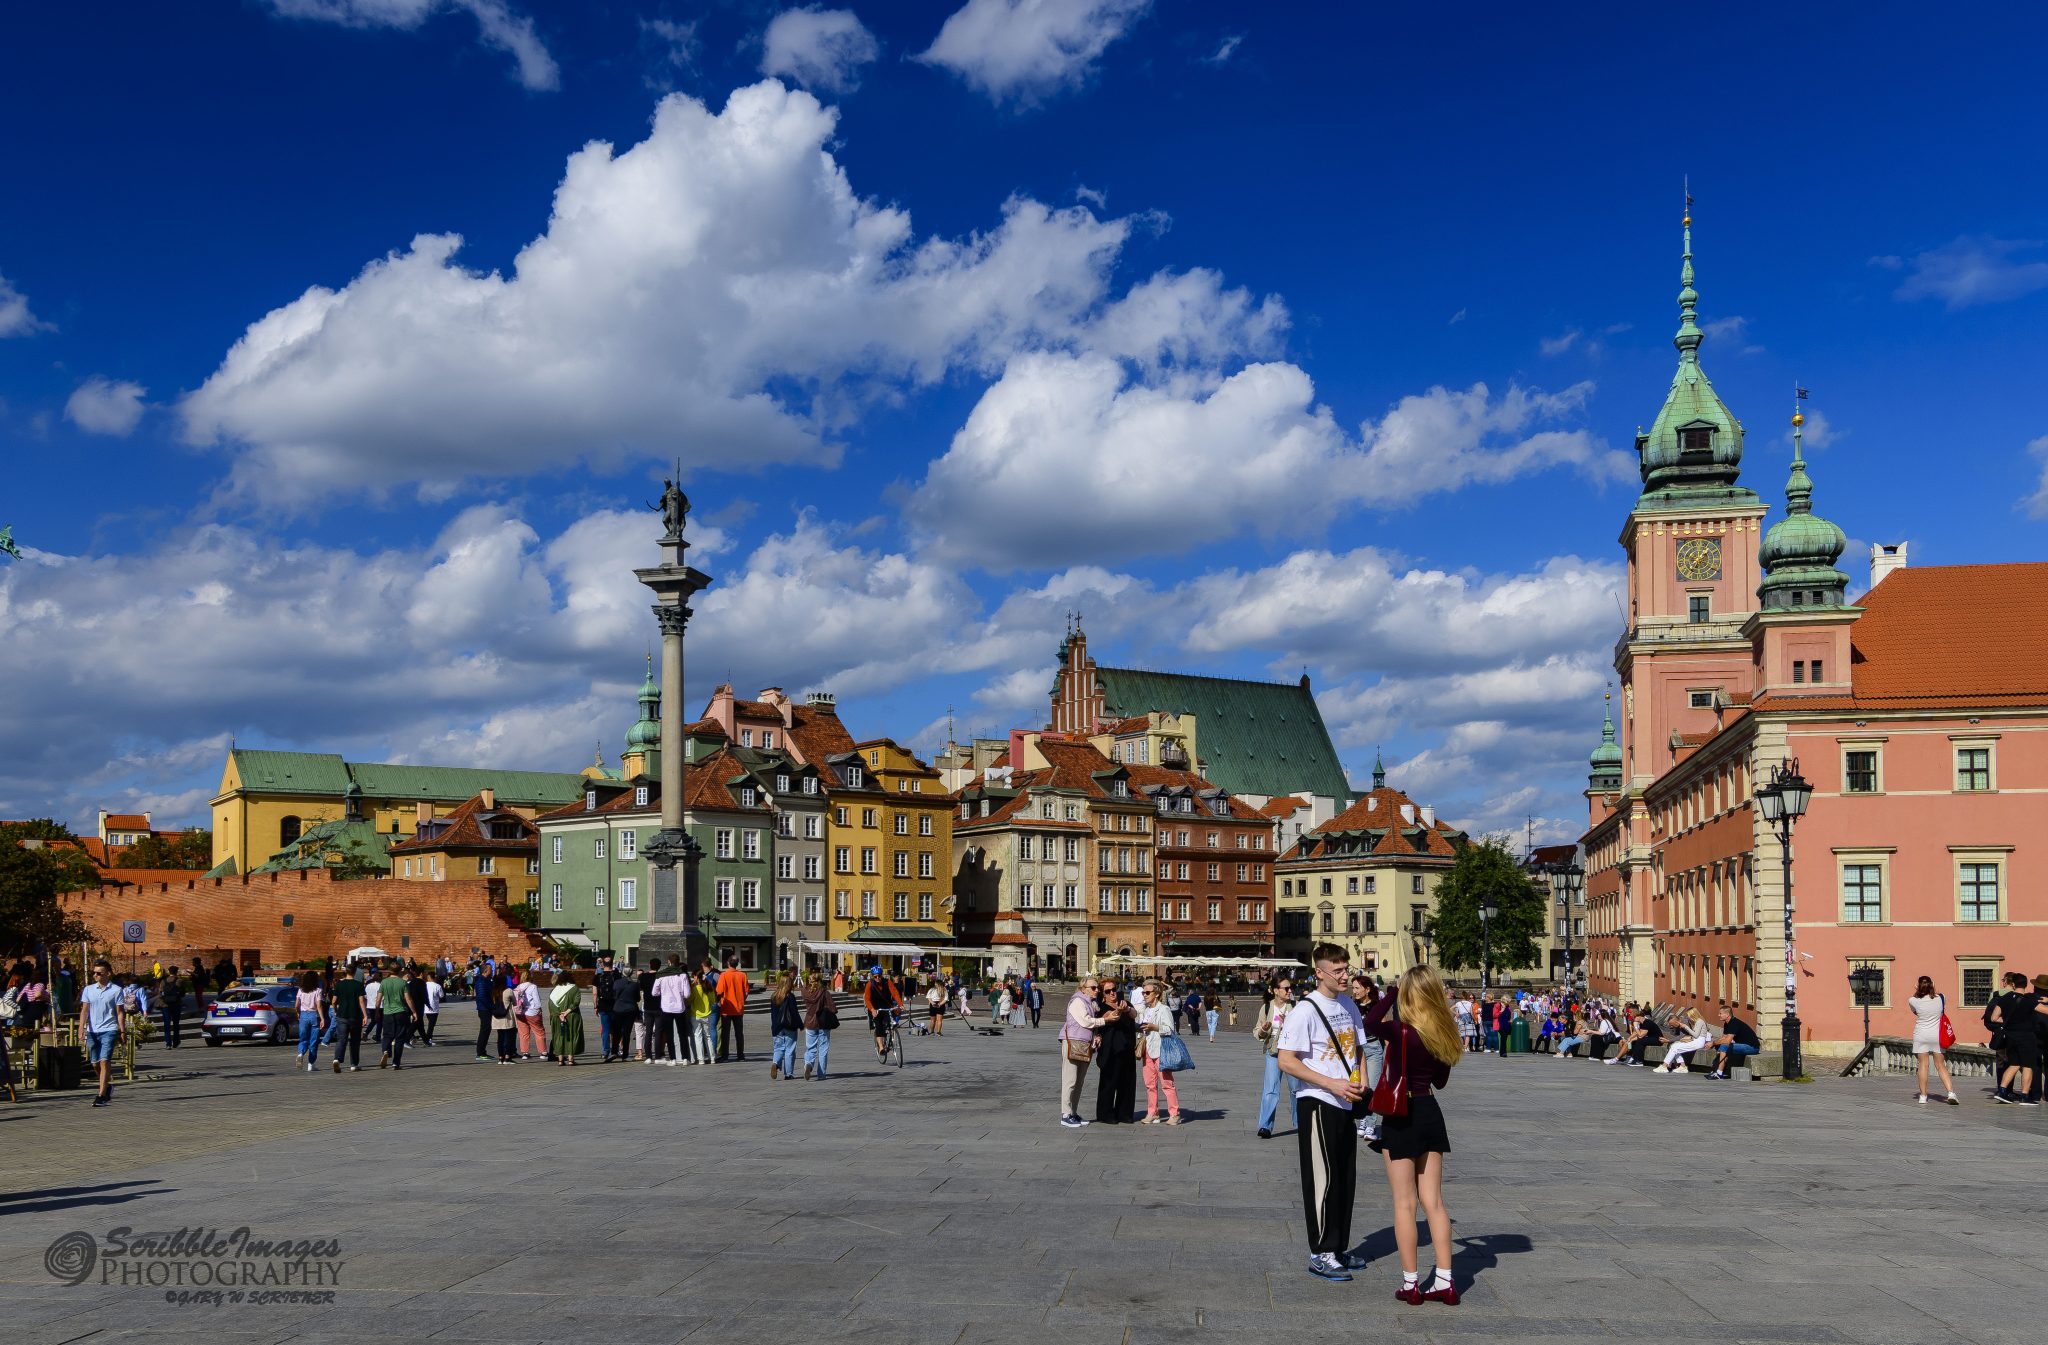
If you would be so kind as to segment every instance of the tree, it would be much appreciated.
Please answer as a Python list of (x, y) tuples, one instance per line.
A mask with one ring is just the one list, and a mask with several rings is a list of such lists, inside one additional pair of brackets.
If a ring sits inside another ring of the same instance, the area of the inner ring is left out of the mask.
[(205, 870), (211, 867), (212, 836), (210, 832), (194, 827), (169, 838), (152, 834), (124, 849), (113, 861), (116, 868)]
[(22, 839), (48, 840), (45, 836), (24, 837), (20, 825), (0, 826), (0, 952), (11, 954), (29, 951), (39, 945), (50, 948), (90, 941), (93, 934), (81, 919), (62, 911), (56, 898), (68, 877), (60, 856), (83, 853), (44, 846), (32, 849), (21, 844)]
[(93, 889), (104, 884), (99, 870), (74, 833), (67, 827), (48, 818), (36, 818), (24, 822), (0, 824), (0, 844), (10, 849), (24, 849), (40, 855), (54, 871), (57, 892)]
[[(1493, 969), (1534, 967), (1541, 956), (1539, 942), (1547, 917), (1547, 897), (1510, 852), (1505, 837), (1493, 836), (1462, 848), (1452, 869), (1435, 890), (1436, 908), (1431, 921), (1435, 953), (1442, 967), (1477, 968), (1485, 963)], [(1498, 913), (1489, 921), (1481, 921), (1480, 906), (1490, 900)]]

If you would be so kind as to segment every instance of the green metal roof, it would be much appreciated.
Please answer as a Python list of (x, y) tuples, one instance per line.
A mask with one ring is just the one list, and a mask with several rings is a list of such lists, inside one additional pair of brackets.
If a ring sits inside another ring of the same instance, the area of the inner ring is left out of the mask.
[(348, 767), (339, 754), (320, 754), (241, 749), (237, 748), (231, 754), (243, 787), (251, 791), (331, 794), (339, 797), (345, 793), (349, 780)]
[(953, 935), (931, 926), (911, 925), (869, 925), (855, 932), (850, 939), (855, 942), (873, 942), (952, 943)]
[(1097, 667), (1106, 714), (1127, 718), (1155, 711), (1195, 715), (1197, 752), (1211, 781), (1234, 794), (1270, 796), (1306, 793), (1349, 800), (1352, 792), (1306, 679), (1298, 683), (1272, 683), (1214, 677)]
[(243, 789), (253, 792), (345, 795), (352, 779), (366, 797), (461, 802), (477, 795), (484, 788), (493, 788), (501, 803), (562, 805), (582, 795), (584, 777), (562, 773), (346, 762), (337, 754), (296, 753), (236, 748), (232, 754)]
[(381, 868), (387, 866), (389, 845), (398, 837), (377, 831), (373, 823), (364, 819), (328, 820), (306, 829), (296, 841), (280, 850), (250, 872), (263, 873), (328, 868), (327, 855), (339, 851), (345, 864), (358, 863)]

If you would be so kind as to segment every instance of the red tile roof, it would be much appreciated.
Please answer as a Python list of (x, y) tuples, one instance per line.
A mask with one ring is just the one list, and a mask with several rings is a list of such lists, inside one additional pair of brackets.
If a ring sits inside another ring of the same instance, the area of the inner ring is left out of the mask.
[(133, 831), (150, 831), (149, 819), (145, 815), (135, 814), (109, 814), (103, 822), (106, 830)]
[[(486, 809), (479, 794), (465, 801), (449, 812), (430, 820), (442, 824), (424, 839), (418, 835), (387, 847), (390, 853), (430, 851), (449, 849), (479, 849), (512, 851), (538, 848), (539, 834), (533, 822), (506, 808)], [(516, 839), (492, 836), (487, 827), (508, 824), (516, 825), (520, 834)]]
[(1780, 689), (1759, 699), (1757, 708), (1782, 710), (1933, 709), (1961, 706), (2038, 705), (2048, 701), (2048, 562), (1909, 568), (1895, 571), (1860, 601), (1864, 611), (1851, 628), (1851, 689), (1848, 695), (1794, 695)]
[[(1190, 789), (1198, 795), (1221, 788), (1195, 773), (1148, 765), (1133, 764), (1125, 766), (1133, 790), (1150, 786)], [(1227, 803), (1233, 820), (1248, 821), (1269, 821), (1257, 810), (1226, 792), (1223, 796)]]
[(1301, 809), (1309, 806), (1306, 800), (1291, 796), (1281, 796), (1270, 800), (1257, 811), (1268, 819), (1286, 817)]
[[(1282, 859), (1302, 859), (1302, 847), (1311, 841), (1347, 832), (1384, 831), (1369, 853), (1380, 855), (1428, 855), (1452, 859), (1457, 852), (1452, 840), (1461, 834), (1440, 819), (1431, 827), (1423, 824), (1421, 810), (1409, 797), (1395, 789), (1384, 787), (1364, 793), (1351, 807), (1306, 833)], [(1400, 810), (1403, 805), (1410, 806), (1412, 821), (1403, 820)], [(1404, 833), (1418, 831), (1414, 839)]]

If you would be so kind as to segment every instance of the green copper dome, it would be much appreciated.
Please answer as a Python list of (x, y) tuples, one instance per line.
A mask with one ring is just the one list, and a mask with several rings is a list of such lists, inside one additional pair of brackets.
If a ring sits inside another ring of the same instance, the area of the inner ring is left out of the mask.
[(1803, 459), (1801, 432), (1804, 414), (1794, 413), (1794, 454), (1787, 486), (1787, 515), (1767, 531), (1758, 556), (1766, 574), (1757, 591), (1762, 607), (1769, 609), (1804, 607), (1839, 607), (1845, 604), (1848, 577), (1835, 567), (1846, 546), (1846, 535), (1837, 525), (1811, 512), (1813, 484)]
[(1679, 352), (1679, 364), (1666, 399), (1648, 432), (1638, 434), (1637, 445), (1644, 491), (1642, 504), (1649, 507), (1683, 507), (1700, 503), (1755, 500), (1753, 493), (1737, 485), (1743, 446), (1743, 427), (1717, 395), (1699, 362), (1698, 351), (1704, 335), (1698, 324), (1688, 208), (1684, 221), (1684, 244), (1679, 301), (1681, 321), (1673, 342)]
[(626, 736), (627, 752), (632, 753), (659, 747), (661, 736), (659, 720), (659, 706), (660, 694), (652, 669), (651, 654), (649, 654), (646, 676), (639, 694), (640, 718), (629, 730)]

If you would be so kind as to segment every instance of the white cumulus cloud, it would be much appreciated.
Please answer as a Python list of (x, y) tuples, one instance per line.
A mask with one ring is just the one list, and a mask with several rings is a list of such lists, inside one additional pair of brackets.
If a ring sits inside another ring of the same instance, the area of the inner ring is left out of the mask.
[(2048, 518), (2048, 434), (2028, 442), (2027, 451), (2040, 463), (2041, 477), (2039, 487), (2025, 504), (2031, 516), (2038, 518)]
[(484, 43), (513, 57), (521, 84), (531, 90), (553, 90), (559, 86), (559, 67), (537, 33), (532, 19), (515, 11), (502, 0), (267, 0), (274, 12), (286, 18), (326, 22), (357, 28), (391, 28), (408, 31), (419, 29), (429, 18), (444, 12), (463, 12), (475, 20)]
[(144, 386), (131, 381), (115, 380), (95, 375), (82, 382), (67, 400), (64, 413), (67, 419), (89, 433), (119, 437), (125, 437), (133, 432), (146, 410)]
[(1027, 103), (1085, 81), (1101, 54), (1144, 14), (1151, 0), (971, 0), (947, 19), (936, 39), (917, 59), (945, 68), (997, 103)]
[(253, 324), (182, 408), (188, 440), (237, 446), (232, 489), (268, 500), (316, 500), (322, 493), (439, 483), (681, 454), (688, 466), (733, 470), (836, 460), (829, 430), (867, 380), (929, 383), (958, 368), (997, 368), (1010, 352), (1064, 340), (1100, 305), (1129, 223), (1015, 198), (992, 229), (964, 240), (915, 239), (906, 213), (858, 198), (827, 148), (836, 117), (809, 94), (769, 81), (734, 92), (720, 112), (679, 94), (660, 102), (648, 138), (622, 153), (596, 142), (571, 156), (545, 233), (520, 251), (509, 274), (471, 270), (458, 261), (459, 236), (425, 233), (336, 290), (317, 286)]
[(911, 496), (906, 513), (919, 538), (936, 554), (996, 568), (1051, 568), (1077, 562), (1183, 552), (1242, 532), (1323, 527), (1349, 508), (1399, 508), (1431, 494), (1566, 465), (1602, 481), (1629, 478), (1627, 456), (1607, 449), (1581, 429), (1545, 428), (1578, 414), (1591, 385), (1581, 384), (1554, 394), (1514, 388), (1497, 397), (1482, 384), (1461, 392), (1439, 388), (1400, 400), (1381, 420), (1350, 434), (1320, 405), (1307, 372), (1288, 362), (1252, 363), (1226, 376), (1185, 370), (1145, 383), (1105, 354), (1027, 354), (1012, 361)]
[(0, 338), (29, 335), (47, 328), (47, 324), (39, 320), (30, 309), (27, 298), (4, 277), (0, 275)]
[(771, 20), (764, 33), (760, 73), (773, 77), (782, 77), (811, 88), (841, 94), (857, 86), (860, 67), (876, 60), (880, 53), (876, 39), (851, 10), (808, 7), (782, 11)]
[(2025, 255), (2039, 252), (2045, 245), (2037, 241), (1966, 235), (1908, 258), (1873, 258), (1873, 264), (1889, 269), (1904, 269), (1907, 273), (1894, 294), (1899, 300), (1937, 298), (1951, 311), (1979, 304), (1999, 302), (2021, 297), (2048, 287), (2048, 259)]

